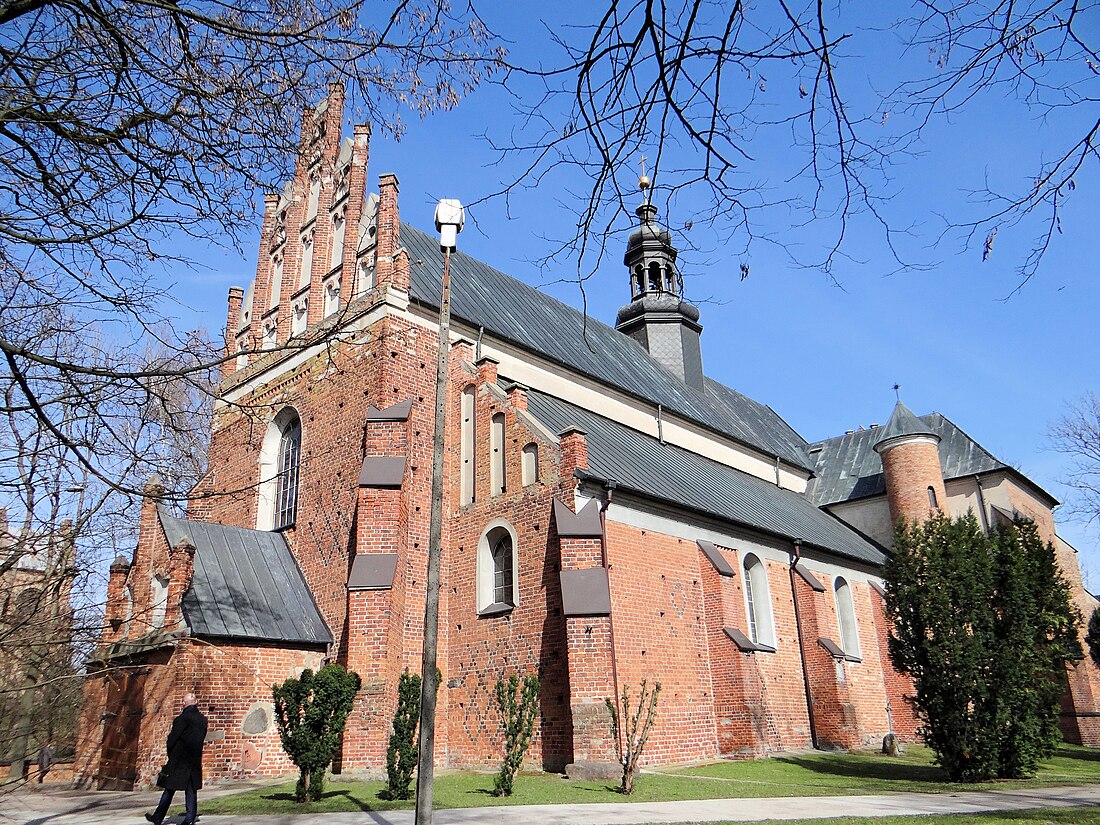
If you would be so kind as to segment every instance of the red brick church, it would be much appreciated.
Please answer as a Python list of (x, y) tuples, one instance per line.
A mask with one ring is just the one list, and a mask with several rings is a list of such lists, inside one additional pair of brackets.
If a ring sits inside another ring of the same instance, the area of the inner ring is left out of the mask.
[[(436, 756), (442, 766), (495, 766), (501, 749), (492, 688), (502, 673), (539, 672), (542, 712), (529, 758), (549, 770), (613, 760), (604, 699), (646, 680), (662, 682), (660, 714), (645, 755), (652, 764), (765, 754), (789, 749), (857, 747), (915, 733), (904, 681), (888, 664), (880, 571), (896, 519), (973, 510), (986, 526), (1019, 513), (1035, 519), (1047, 538), (1056, 540), (1050, 494), (993, 456), (941, 414), (918, 417), (899, 403), (886, 425), (810, 444), (769, 407), (705, 377), (699, 310), (682, 299), (674, 239), (645, 204), (624, 251), (624, 305), (613, 329), (461, 252), (452, 256), (452, 310), (439, 646), (440, 684)], [(211, 780), (290, 773), (272, 721), (271, 685), (329, 659), (345, 664), (363, 677), (337, 768), (348, 772), (382, 769), (399, 673), (421, 669), (441, 255), (437, 238), (400, 221), (397, 176), (385, 173), (367, 195), (368, 127), (342, 139), (343, 96), (337, 88), (305, 117), (294, 179), (266, 202), (256, 275), (248, 290), (230, 289), (221, 394), (214, 416), (208, 473), (193, 493), (186, 520), (157, 505), (159, 483), (150, 481), (134, 558), (118, 557), (110, 571), (106, 632), (88, 670), (77, 775), (104, 788), (148, 784), (164, 759), (163, 743), (182, 692), (194, 689), (210, 722), (206, 768)], [(1100, 745), (1098, 672), (1084, 660), (1072, 667), (1062, 726), (1069, 740)], [(1059, 542), (1062, 563), (1082, 612), (1092, 612), (1071, 547)]]

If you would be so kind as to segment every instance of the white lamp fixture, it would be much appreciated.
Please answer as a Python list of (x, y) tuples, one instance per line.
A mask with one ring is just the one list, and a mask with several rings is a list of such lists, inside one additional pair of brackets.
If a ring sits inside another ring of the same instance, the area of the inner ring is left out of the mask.
[(455, 251), (457, 235), (463, 228), (465, 219), (464, 210), (460, 202), (455, 199), (442, 199), (438, 202), (435, 212), (435, 225), (440, 234), (440, 245), (442, 250)]

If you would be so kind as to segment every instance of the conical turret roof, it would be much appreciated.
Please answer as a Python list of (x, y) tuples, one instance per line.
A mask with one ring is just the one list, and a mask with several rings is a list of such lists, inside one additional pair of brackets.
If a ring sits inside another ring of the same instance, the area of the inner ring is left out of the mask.
[(887, 424), (879, 430), (879, 434), (874, 444), (874, 449), (877, 451), (887, 442), (900, 437), (916, 436), (920, 435), (932, 437), (937, 443), (941, 439), (935, 432), (899, 400), (896, 405)]

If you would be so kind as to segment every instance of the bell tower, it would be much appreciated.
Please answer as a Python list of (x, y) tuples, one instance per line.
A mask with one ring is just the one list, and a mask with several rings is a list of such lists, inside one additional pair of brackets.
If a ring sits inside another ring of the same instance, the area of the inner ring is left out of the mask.
[(656, 221), (657, 209), (646, 195), (650, 180), (643, 175), (640, 182), (643, 193), (643, 202), (636, 211), (641, 223), (630, 235), (624, 257), (630, 278), (632, 302), (617, 312), (616, 329), (635, 339), (658, 361), (691, 387), (702, 391), (704, 383), (700, 344), (699, 310), (681, 297), (682, 280), (676, 267), (677, 251), (670, 232)]

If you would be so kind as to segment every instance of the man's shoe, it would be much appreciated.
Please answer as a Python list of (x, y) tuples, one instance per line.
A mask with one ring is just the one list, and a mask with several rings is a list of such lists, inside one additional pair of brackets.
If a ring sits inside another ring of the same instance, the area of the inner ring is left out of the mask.
[(144, 816), (146, 820), (154, 825), (161, 825), (160, 821), (156, 819), (154, 815), (150, 813), (145, 813)]

